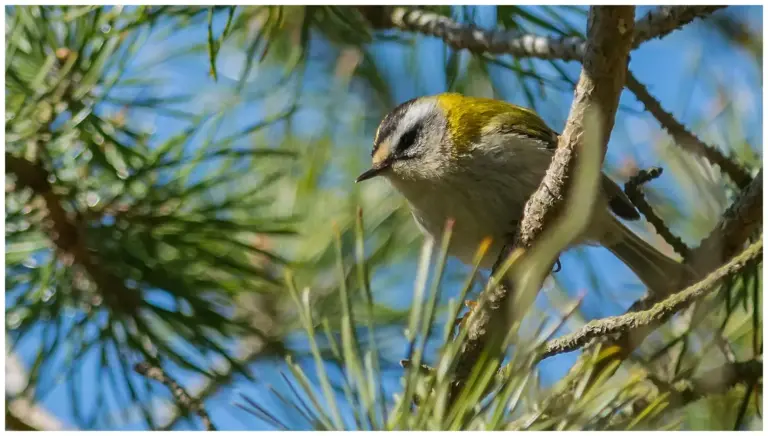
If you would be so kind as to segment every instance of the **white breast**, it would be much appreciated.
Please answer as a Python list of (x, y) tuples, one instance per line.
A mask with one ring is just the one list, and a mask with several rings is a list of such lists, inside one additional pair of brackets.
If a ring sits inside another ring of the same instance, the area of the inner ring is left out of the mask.
[(521, 217), (524, 205), (530, 195), (538, 186), (551, 159), (551, 153), (541, 149), (541, 144), (525, 139), (508, 137), (505, 143), (485, 145), (472, 151), (471, 155), (462, 157), (459, 163), (462, 170), (444, 174), (439, 179), (405, 180), (393, 176), (388, 177), (393, 186), (407, 198), (415, 219), (421, 230), (439, 241), (444, 232), (446, 221), (450, 218), (455, 220), (449, 253), (467, 264), (471, 263), (481, 241), (490, 236), (493, 242), (481, 264), (481, 268), (491, 268), (501, 249), (516, 229), (516, 223)]

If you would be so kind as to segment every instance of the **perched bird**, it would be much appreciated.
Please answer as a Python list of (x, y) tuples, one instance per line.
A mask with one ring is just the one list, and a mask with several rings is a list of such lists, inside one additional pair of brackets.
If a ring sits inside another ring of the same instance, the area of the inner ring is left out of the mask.
[[(423, 232), (439, 241), (449, 217), (455, 220), (448, 252), (466, 263), (471, 263), (482, 239), (492, 237), (492, 245), (480, 263), (481, 268), (491, 268), (504, 245), (513, 236), (527, 200), (538, 187), (546, 172), (557, 146), (558, 136), (535, 112), (500, 100), (470, 97), (454, 93), (445, 93), (410, 100), (398, 106), (382, 120), (375, 135), (372, 156), (372, 167), (357, 178), (359, 182), (378, 176), (383, 177), (407, 199), (416, 222)], [(636, 220), (641, 217), (617, 184), (604, 175), (590, 226), (577, 239), (577, 243), (598, 244), (607, 248), (628, 265), (649, 288), (662, 291), (673, 284), (683, 271), (681, 264), (659, 252), (626, 227), (617, 217), (627, 220)]]

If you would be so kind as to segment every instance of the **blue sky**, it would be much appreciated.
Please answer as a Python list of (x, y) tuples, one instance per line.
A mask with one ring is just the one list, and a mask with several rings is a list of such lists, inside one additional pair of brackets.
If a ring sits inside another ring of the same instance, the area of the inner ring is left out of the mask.
[[(710, 118), (717, 108), (713, 106), (716, 88), (711, 85), (710, 77), (716, 77), (738, 95), (743, 132), (755, 152), (762, 154), (762, 105), (761, 74), (747, 54), (726, 44), (712, 32), (697, 23), (662, 40), (651, 41), (632, 53), (630, 69), (669, 110), (704, 138), (726, 140), (720, 120)], [(583, 252), (594, 265), (600, 265), (598, 275), (608, 283), (613, 300), (607, 301), (601, 292), (587, 292), (582, 307), (587, 318), (619, 314), (643, 293), (643, 289), (625, 266), (602, 248), (585, 248), (572, 251), (562, 257), (563, 271), (557, 278), (571, 297), (593, 286), (583, 262)], [(214, 84), (208, 73), (208, 59), (205, 53), (174, 59), (153, 70), (151, 74), (167, 79), (164, 96), (195, 93), (197, 104), (207, 108), (219, 103), (218, 94), (230, 87), (243, 60), (236, 50), (223, 48), (219, 64), (220, 83)], [(441, 43), (432, 38), (421, 38), (419, 50), (421, 62), (418, 78), (410, 76), (404, 67), (404, 49), (390, 43), (377, 43), (373, 49), (398, 102), (420, 95), (445, 91)], [(627, 157), (634, 158), (640, 168), (659, 165), (663, 155), (656, 145), (661, 134), (658, 125), (642, 109), (631, 94), (624, 92), (621, 99), (624, 110), (620, 111), (609, 147), (606, 169), (618, 168)], [(267, 380), (279, 386), (282, 363), (266, 361), (255, 364), (255, 372), (261, 381), (255, 385), (241, 380), (210, 399), (206, 404), (213, 419), (222, 429), (270, 428), (230, 405), (237, 393), (247, 393), (260, 401), (266, 408), (279, 407), (279, 403), (265, 388)], [(164, 41), (154, 41), (143, 49), (131, 66), (135, 74), (142, 74), (142, 65), (192, 41), (205, 42), (207, 27), (203, 24), (188, 27)], [(568, 92), (550, 92), (539, 102), (542, 115), (558, 132), (567, 114), (572, 94)], [(248, 105), (239, 108), (223, 121), (219, 129), (221, 137), (238, 130), (267, 114), (268, 110), (263, 107)], [(67, 424), (73, 425), (72, 410), (67, 404), (71, 393), (61, 384), (43, 400), (44, 406)], [(138, 121), (154, 128), (153, 142), (158, 143), (179, 131), (184, 126), (177, 119), (138, 114)], [(576, 352), (546, 360), (541, 366), (543, 383), (552, 382), (562, 376), (576, 358)], [(687, 191), (674, 180), (665, 177), (654, 182), (654, 188), (673, 201), (684, 202)], [(274, 74), (255, 67), (246, 86), (248, 91), (259, 89), (269, 92)], [(410, 280), (404, 280), (402, 285), (382, 296), (385, 301), (403, 304), (410, 302)], [(297, 128), (327, 122), (325, 113), (317, 109), (299, 113)], [(754, 29), (762, 29), (762, 9), (758, 7), (736, 8)], [(373, 130), (359, 134), (360, 169), (366, 165)], [(18, 353), (29, 366), (39, 342), (31, 340), (23, 343)], [(81, 398), (96, 399), (97, 387), (85, 377), (82, 382)], [(395, 332), (387, 348), (392, 354), (403, 353), (405, 342)], [(511, 80), (505, 98), (523, 105), (523, 96)], [(386, 387), (391, 393), (398, 388), (398, 372), (389, 371), (386, 378)], [(415, 265), (398, 265), (401, 276), (414, 277)], [(491, 8), (480, 8), (481, 24), (492, 22)], [(82, 373), (96, 372), (98, 355), (86, 363)], [(142, 429), (144, 424), (134, 418), (120, 429)], [(269, 101), (287, 101), (289, 97), (278, 89)], [(312, 78), (311, 63), (306, 86), (310, 91), (320, 77)], [(179, 372), (175, 374), (183, 384), (194, 384), (195, 380)], [(702, 73), (692, 74), (695, 66), (702, 58), (706, 64)], [(695, 236), (680, 229), (686, 241), (695, 245)], [(570, 62), (564, 68), (577, 74), (580, 65)], [(547, 299), (541, 295), (537, 302), (542, 309), (546, 307)], [(542, 69), (552, 71), (546, 62), (534, 61)], [(719, 204), (708, 219), (716, 219)], [(220, 16), (216, 28), (221, 29), (224, 17)], [(456, 262), (450, 262), (451, 268), (464, 268)], [(649, 8), (643, 7), (636, 12), (640, 16)], [(350, 111), (363, 109), (351, 103)], [(503, 77), (503, 69), (492, 72)], [(301, 346), (303, 341), (297, 337), (295, 344)]]

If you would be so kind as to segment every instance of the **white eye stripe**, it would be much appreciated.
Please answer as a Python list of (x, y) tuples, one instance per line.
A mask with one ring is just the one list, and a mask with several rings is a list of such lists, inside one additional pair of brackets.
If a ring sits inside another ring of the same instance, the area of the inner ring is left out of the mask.
[(377, 128), (374, 137), (374, 144), (372, 155), (381, 156), (383, 152), (379, 148), (386, 144), (386, 153), (405, 155), (404, 151), (409, 150), (407, 154), (412, 155), (419, 149), (423, 148), (423, 144), (418, 144), (424, 128), (429, 129), (431, 124), (435, 124), (433, 119), (437, 116), (438, 107), (436, 98), (430, 97), (422, 97), (417, 99), (410, 100), (402, 104), (387, 115)]
[(435, 102), (431, 99), (422, 99), (409, 107), (407, 111), (403, 114), (397, 133), (398, 144), (402, 137), (410, 132), (426, 119), (436, 108)]
[(380, 123), (376, 130), (374, 137), (374, 144), (378, 144), (379, 142), (379, 136), (381, 129), (381, 125)]

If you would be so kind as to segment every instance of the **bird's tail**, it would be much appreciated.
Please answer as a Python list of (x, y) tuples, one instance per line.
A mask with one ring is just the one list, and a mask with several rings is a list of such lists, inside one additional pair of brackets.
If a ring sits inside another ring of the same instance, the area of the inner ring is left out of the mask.
[(611, 251), (631, 269), (647, 287), (655, 293), (661, 293), (662, 295), (679, 286), (687, 273), (687, 269), (682, 263), (678, 262), (663, 254), (642, 239), (619, 221), (615, 219), (615, 226), (618, 234), (612, 239), (616, 242), (606, 246)]

